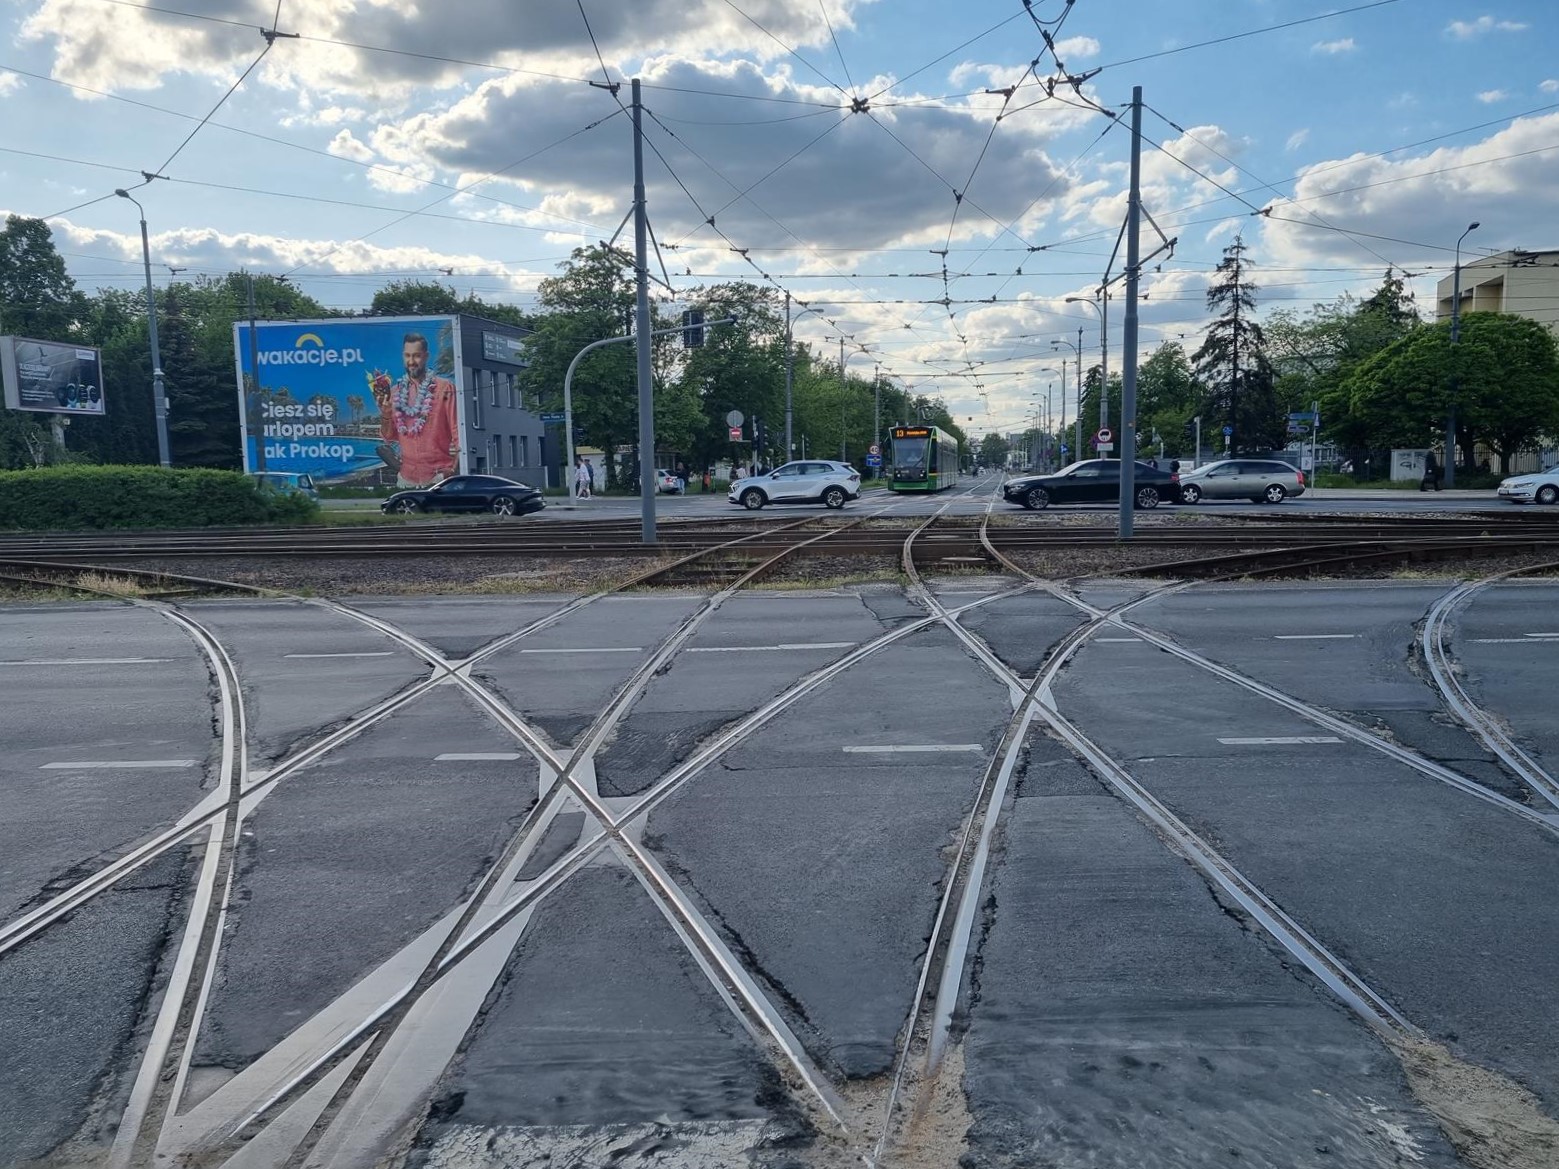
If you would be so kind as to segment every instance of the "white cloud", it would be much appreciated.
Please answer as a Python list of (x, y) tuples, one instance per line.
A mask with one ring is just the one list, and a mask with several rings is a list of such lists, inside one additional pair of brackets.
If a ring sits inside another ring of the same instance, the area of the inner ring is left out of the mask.
[(1480, 92), (1476, 94), (1476, 99), (1483, 104), (1494, 104), (1508, 99), (1510, 95), (1507, 91), (1500, 89), (1494, 89)]
[(1507, 20), (1497, 20), (1489, 15), (1483, 15), (1472, 21), (1452, 21), (1445, 29), (1446, 34), (1456, 39), (1467, 40), (1481, 36), (1491, 31), (1515, 32), (1524, 31), (1529, 27), (1526, 23)]
[(1101, 50), (1100, 42), (1093, 37), (1085, 36), (1075, 36), (1062, 39), (1056, 43), (1056, 52), (1062, 61), (1069, 64), (1075, 59), (1089, 59), (1097, 56)]
[[(404, 100), (418, 90), (462, 85), (469, 68), (431, 57), (480, 61), (575, 78), (599, 77), (599, 64), (575, 4), (525, 4), (522, 19), (513, 0), (465, 0), (458, 20), (441, 20), (400, 0), (291, 0), (283, 8), (282, 30), (304, 30), (315, 40), (280, 40), (263, 65), (263, 79), (277, 85), (347, 95), (378, 109)], [(159, 88), (164, 78), (180, 72), (231, 79), (251, 63), (263, 46), (255, 25), (273, 11), (254, 0), (204, 0), (198, 9), (208, 22), (161, 14), (153, 7), (107, 5), (98, 0), (34, 0), (38, 7), (21, 25), (21, 39), (50, 45), (53, 77), (114, 92)], [(633, 3), (597, 2), (586, 9), (602, 53), (618, 74), (656, 52), (702, 52), (713, 47), (767, 61), (788, 57), (786, 46), (796, 47), (824, 73), (831, 74), (832, 56), (806, 51), (833, 44), (822, 9), (815, 5), (759, 0), (741, 5), (752, 21), (722, 0), (637, 0)], [(853, 12), (868, 0), (835, 0), (827, 12), (837, 33), (854, 27)], [(331, 40), (357, 43), (398, 52), (362, 52)]]
[(1302, 128), (1289, 136), (1286, 142), (1286, 150), (1291, 152), (1296, 150), (1304, 144), (1308, 139), (1310, 135), (1310, 128)]
[(1387, 103), (1388, 107), (1394, 110), (1408, 109), (1417, 106), (1419, 102), (1417, 95), (1410, 91), (1404, 91), (1391, 98)]
[(24, 83), (22, 78), (14, 74), (0, 72), (0, 95), (8, 94), (22, 87)]
[(327, 148), (330, 153), (353, 161), (366, 163), (375, 160), (374, 152), (348, 129), (341, 129), (330, 142)]
[(1311, 46), (1313, 52), (1331, 55), (1336, 55), (1356, 51), (1357, 45), (1352, 37), (1327, 41), (1318, 42)]
[(1544, 93), (1554, 93), (1559, 92), (1559, 80), (1553, 79), (1549, 79), (1542, 81), (1539, 85), (1540, 91)]

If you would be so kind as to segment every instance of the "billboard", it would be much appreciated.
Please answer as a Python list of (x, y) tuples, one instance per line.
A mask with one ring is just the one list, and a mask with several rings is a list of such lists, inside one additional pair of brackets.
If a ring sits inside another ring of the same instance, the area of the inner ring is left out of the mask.
[(17, 337), (0, 337), (0, 379), (3, 383), (5, 405), (12, 409), (78, 415), (103, 415), (105, 410), (100, 349)]
[(258, 378), (254, 379), (248, 322), (234, 324), (234, 341), (246, 472), (260, 469), (259, 445), (263, 438), (264, 470), (308, 473), (318, 482), (424, 486), (465, 470), (463, 367), (457, 318), (444, 316), (257, 322)]

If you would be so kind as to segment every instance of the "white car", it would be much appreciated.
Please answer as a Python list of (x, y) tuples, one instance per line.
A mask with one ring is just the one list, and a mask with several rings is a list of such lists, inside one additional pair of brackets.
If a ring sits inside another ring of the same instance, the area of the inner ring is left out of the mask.
[(854, 468), (842, 462), (809, 460), (787, 463), (769, 473), (735, 480), (730, 487), (727, 501), (754, 511), (771, 504), (821, 503), (832, 509), (842, 508), (846, 501), (858, 498), (860, 491), (860, 475)]
[(1559, 465), (1542, 472), (1514, 476), (1504, 479), (1497, 489), (1497, 497), (1514, 502), (1533, 502), (1544, 505), (1553, 505), (1559, 502)]
[(657, 493), (664, 494), (683, 494), (685, 490), (685, 483), (674, 472), (664, 469), (656, 469), (655, 476)]

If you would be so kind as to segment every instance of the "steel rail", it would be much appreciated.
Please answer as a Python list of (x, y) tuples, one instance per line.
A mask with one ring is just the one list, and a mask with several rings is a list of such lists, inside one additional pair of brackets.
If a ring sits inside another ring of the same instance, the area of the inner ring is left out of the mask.
[(1431, 609), (1422, 629), (1421, 646), (1431, 677), (1452, 714), (1484, 743), (1508, 769), (1555, 809), (1559, 809), (1559, 781), (1518, 745), (1496, 717), (1481, 707), (1462, 686), (1457, 669), (1446, 646), (1446, 630), (1452, 615), (1476, 593), (1491, 585), (1526, 573), (1559, 569), (1559, 561), (1543, 565), (1511, 570), (1461, 584), (1439, 599)]

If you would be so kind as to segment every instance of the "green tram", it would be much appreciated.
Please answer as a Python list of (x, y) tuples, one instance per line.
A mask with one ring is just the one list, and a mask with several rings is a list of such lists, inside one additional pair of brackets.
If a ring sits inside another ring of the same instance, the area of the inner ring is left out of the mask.
[(959, 454), (957, 440), (951, 435), (933, 426), (897, 426), (893, 428), (891, 474), (888, 485), (891, 490), (905, 492), (934, 492), (956, 484), (959, 478)]

